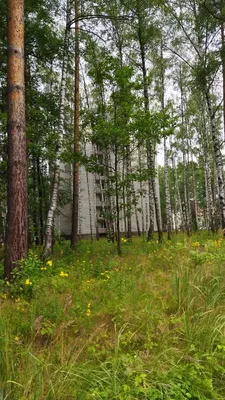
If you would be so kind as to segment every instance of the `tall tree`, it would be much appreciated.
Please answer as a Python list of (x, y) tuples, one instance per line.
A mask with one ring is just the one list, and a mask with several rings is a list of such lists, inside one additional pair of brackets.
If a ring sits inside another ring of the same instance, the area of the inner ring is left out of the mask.
[(68, 65), (69, 39), (70, 30), (69, 29), (69, 23), (71, 16), (71, 0), (67, 0), (66, 21), (66, 25), (64, 37), (63, 59), (62, 62), (62, 70), (60, 92), (59, 118), (58, 133), (58, 139), (57, 148), (59, 149), (56, 155), (56, 160), (54, 173), (53, 186), (51, 197), (51, 201), (47, 217), (46, 226), (45, 241), (45, 245), (43, 253), (43, 257), (46, 258), (50, 253), (52, 249), (53, 235), (53, 229), (55, 212), (57, 207), (60, 181), (60, 170), (61, 166), (60, 157), (60, 153), (62, 150), (62, 146), (64, 130), (64, 123), (65, 115), (64, 117), (66, 94), (66, 81)]
[(5, 268), (4, 272), (7, 279), (12, 278), (11, 273), (19, 260), (26, 256), (27, 246), (27, 166), (26, 143), (25, 118), (24, 56), (24, 0), (8, 0), (8, 96), (8, 180), (7, 203), (7, 223), (5, 247)]
[[(76, 158), (79, 149), (79, 107), (80, 103), (79, 90), (79, 65), (80, 61), (79, 50), (79, 0), (75, 0), (74, 6), (75, 12), (75, 81), (74, 104), (74, 153)], [(79, 200), (79, 162), (74, 160), (73, 179), (73, 195), (72, 218), (72, 223), (71, 246), (74, 247), (78, 240), (78, 234)]]

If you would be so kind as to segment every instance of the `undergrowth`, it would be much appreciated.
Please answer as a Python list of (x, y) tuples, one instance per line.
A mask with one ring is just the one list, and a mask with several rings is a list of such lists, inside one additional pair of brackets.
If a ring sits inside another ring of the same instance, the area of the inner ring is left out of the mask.
[(0, 358), (0, 400), (87, 400), (91, 399), (126, 400), (186, 400), (225, 400), (225, 242), (220, 236), (202, 232), (189, 238), (181, 234), (159, 245), (156, 240), (148, 243), (142, 238), (134, 238), (132, 242), (122, 241), (122, 257), (117, 257), (115, 245), (104, 240), (97, 241), (81, 241), (74, 254), (67, 241), (55, 245), (53, 257), (43, 263), (39, 257), (39, 248), (30, 250), (27, 259), (21, 261), (21, 270), (14, 270), (14, 284), (1, 279)]

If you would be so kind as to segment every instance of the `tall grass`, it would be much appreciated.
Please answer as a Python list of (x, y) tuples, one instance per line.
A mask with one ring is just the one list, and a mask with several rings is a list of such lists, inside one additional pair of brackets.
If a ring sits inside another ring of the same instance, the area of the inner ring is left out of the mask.
[[(2, 296), (0, 326), (0, 399), (21, 400), (63, 400), (116, 399), (120, 400), (145, 399), (153, 400), (212, 399), (225, 400), (225, 294), (224, 261), (225, 243), (220, 238), (203, 232), (188, 239), (183, 235), (174, 236), (172, 241), (158, 245), (157, 241), (146, 243), (140, 238), (134, 238), (132, 244), (124, 241), (122, 246), (123, 256), (118, 258), (114, 245), (103, 240), (96, 242), (82, 241), (75, 255), (66, 241), (56, 245), (52, 263), (43, 265), (39, 262), (34, 249), (30, 254), (24, 268), (10, 288), (2, 281)], [(25, 285), (28, 278), (32, 285)]]

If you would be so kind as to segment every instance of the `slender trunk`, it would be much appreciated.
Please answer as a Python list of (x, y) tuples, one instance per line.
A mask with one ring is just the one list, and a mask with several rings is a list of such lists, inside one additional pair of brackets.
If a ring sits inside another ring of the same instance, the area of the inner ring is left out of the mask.
[[(142, 229), (142, 233), (143, 235), (145, 231), (144, 222), (144, 209), (143, 194), (144, 190), (143, 186), (143, 182), (141, 180), (140, 183), (140, 195), (141, 211), (141, 223)], [(141, 151), (140, 145), (138, 148), (138, 155), (139, 165), (140, 171), (142, 168)]]
[[(96, 239), (99, 240), (98, 222), (97, 207), (97, 199), (96, 182), (97, 175), (98, 174), (94, 173), (93, 189), (94, 201), (94, 217), (96, 233)], [(93, 144), (93, 152), (96, 157), (97, 152), (96, 145), (97, 144)]]
[[(159, 197), (156, 194), (155, 188), (156, 184), (154, 174), (155, 168), (154, 153), (153, 148), (154, 148), (151, 138), (146, 141), (147, 158), (147, 162), (152, 170), (152, 177), (150, 177), (149, 186), (149, 207), (150, 223), (147, 238), (148, 241), (153, 238), (154, 226), (153, 218), (154, 212), (154, 207), (156, 212), (156, 221), (158, 232), (159, 241), (163, 240), (162, 239), (162, 234), (161, 219), (159, 214), (158, 216), (158, 212), (160, 213)], [(143, 87), (144, 105), (146, 114), (148, 113), (149, 109), (148, 81), (147, 80), (146, 57), (146, 50), (143, 35), (143, 20), (141, 12), (141, 5), (137, 1), (138, 26), (138, 36), (140, 52), (141, 60), (142, 73), (143, 83)]]
[[(75, 21), (76, 19), (75, 26), (75, 78), (74, 109), (74, 152), (75, 158), (79, 151), (79, 100), (80, 102), (79, 93), (79, 58), (80, 60), (79, 53), (79, 23), (78, 18), (79, 14), (78, 10), (79, 4), (79, 0), (75, 0), (74, 7), (75, 5)], [(78, 241), (78, 226), (79, 204), (79, 162), (75, 160), (74, 164), (73, 175), (73, 196), (72, 223), (71, 246), (75, 247)]]
[[(44, 249), (42, 255), (43, 258), (47, 258), (51, 252), (53, 247), (53, 243), (52, 242), (53, 238), (53, 234), (54, 216), (56, 211), (58, 200), (58, 196), (60, 180), (60, 165), (59, 154), (56, 155), (57, 158), (54, 173), (53, 189), (52, 191), (50, 205), (48, 212), (46, 224), (45, 237), (45, 244)], [(57, 147), (59, 148), (58, 153), (60, 152), (62, 139), (64, 132), (64, 118), (66, 86), (66, 81), (68, 61), (68, 46), (69, 34), (68, 21), (70, 18), (70, 0), (67, 0), (67, 20), (64, 39), (64, 49), (63, 58), (62, 71), (60, 91), (60, 99), (59, 122), (58, 135), (59, 133), (58, 143)]]
[[(197, 198), (196, 185), (195, 174), (194, 167), (193, 154), (191, 151), (191, 159), (192, 163), (191, 164), (192, 168), (191, 172), (192, 176), (192, 182), (193, 200), (193, 209), (195, 225), (195, 229), (197, 230), (199, 229), (198, 216), (198, 203)], [(190, 148), (189, 149), (190, 151)]]
[[(93, 240), (93, 235), (92, 218), (92, 211), (91, 196), (90, 187), (89, 178), (89, 174), (87, 170), (86, 171), (87, 188), (88, 196), (89, 212), (90, 228), (90, 233), (92, 242)], [(86, 145), (85, 147), (85, 156), (86, 154)]]
[(14, 268), (19, 266), (18, 261), (26, 256), (27, 248), (27, 153), (25, 123), (25, 104), (24, 71), (24, 0), (8, 0), (8, 102), (8, 177), (7, 200), (7, 224), (5, 246), (4, 275), (8, 279), (12, 278), (12, 272)]
[(139, 222), (138, 213), (136, 205), (137, 204), (135, 191), (134, 182), (132, 182), (132, 196), (133, 204), (135, 204), (134, 209), (136, 222), (137, 230), (137, 234), (139, 238), (141, 235), (140, 226)]
[[(125, 186), (123, 186), (122, 191), (123, 208), (123, 212), (124, 228), (124, 232), (126, 237), (128, 238), (128, 231), (127, 216), (128, 218), (127, 209), (127, 204), (126, 199)], [(125, 148), (124, 151), (122, 163), (122, 179), (124, 182), (125, 178)]]
[(217, 175), (217, 171), (215, 163), (215, 161), (213, 158), (213, 174), (212, 172), (213, 180), (213, 199), (215, 207), (215, 230), (217, 231), (222, 225), (222, 219), (220, 209), (220, 203), (219, 188)]
[(158, 228), (158, 242), (161, 243), (163, 239), (162, 227), (161, 216), (161, 211), (160, 207), (159, 194), (157, 189), (157, 185), (155, 175), (152, 180), (153, 189), (152, 187), (153, 192), (155, 208), (156, 223)]
[(164, 179), (165, 185), (166, 205), (166, 212), (167, 230), (167, 234), (168, 240), (171, 240), (172, 224), (172, 217), (171, 204), (170, 195), (169, 176), (169, 168), (168, 159), (166, 142), (166, 138), (164, 138)]
[(224, 185), (223, 166), (222, 157), (220, 148), (221, 148), (216, 130), (215, 113), (214, 111), (213, 113), (211, 102), (210, 95), (207, 91), (206, 94), (206, 98), (208, 109), (210, 120), (211, 132), (213, 144), (215, 161), (216, 167), (217, 176), (219, 192), (220, 204), (220, 209), (222, 224), (222, 229), (224, 229), (225, 227), (225, 198)]
[(224, 135), (224, 139), (223, 139), (225, 142), (225, 41), (224, 26), (224, 22), (222, 22), (221, 25), (221, 51), (222, 67), (223, 85), (223, 121)]
[(119, 201), (119, 197), (118, 178), (118, 166), (117, 151), (117, 146), (115, 146), (115, 186), (116, 205), (116, 221), (117, 239), (117, 254), (120, 255), (121, 255), (121, 245), (120, 228), (120, 212)]
[(33, 235), (32, 240), (33, 242), (33, 237), (36, 244), (37, 245), (41, 244), (40, 243), (39, 231), (38, 222), (38, 218), (37, 214), (38, 208), (37, 200), (38, 196), (37, 191), (38, 186), (37, 183), (37, 176), (36, 161), (34, 157), (33, 160), (32, 170), (33, 174), (33, 208), (32, 212), (33, 228)]
[(4, 221), (2, 208), (1, 199), (0, 202), (0, 244), (4, 243), (5, 231)]
[(215, 223), (215, 208), (212, 190), (212, 186), (211, 179), (212, 174), (210, 165), (209, 156), (208, 141), (205, 132), (203, 134), (203, 144), (204, 152), (203, 150), (204, 162), (205, 181), (206, 199), (207, 205), (206, 210), (207, 208), (208, 224), (208, 228), (210, 228), (212, 232), (215, 232), (216, 228)]
[[(153, 184), (153, 180), (151, 176), (148, 181), (149, 195), (149, 228), (147, 234), (147, 241), (153, 240), (154, 234), (155, 211), (154, 199)], [(148, 168), (151, 172), (151, 174), (154, 174), (154, 158), (152, 149), (149, 144), (149, 147), (147, 151), (147, 166)]]
[[(169, 169), (168, 158), (166, 142), (166, 136), (164, 139), (164, 182), (165, 186), (166, 204), (166, 218), (167, 232), (167, 236), (168, 240), (171, 240), (172, 222), (171, 202), (170, 197), (169, 176)], [(164, 112), (165, 106), (165, 69), (163, 55), (163, 38), (161, 41), (160, 55), (161, 61), (160, 59), (161, 75), (161, 106), (162, 112)]]
[(175, 217), (176, 221), (175, 225), (176, 225), (178, 229), (179, 224), (178, 217), (178, 213), (180, 213), (180, 226), (183, 231), (184, 229), (184, 218), (183, 214), (181, 198), (180, 193), (178, 177), (176, 163), (174, 156), (173, 154), (172, 157), (172, 165), (174, 173), (174, 177), (175, 195)]
[(43, 226), (44, 228), (43, 205), (43, 195), (46, 200), (46, 198), (45, 193), (44, 193), (42, 185), (42, 174), (40, 166), (40, 161), (39, 156), (36, 160), (37, 166), (37, 171), (38, 189), (38, 195), (39, 213), (39, 230), (40, 244), (42, 245), (44, 241), (44, 233)]
[(52, 193), (51, 204), (48, 213), (46, 224), (46, 231), (45, 246), (44, 250), (42, 254), (42, 258), (47, 258), (52, 251), (53, 241), (53, 234), (54, 216), (57, 205), (58, 194), (59, 186), (59, 172), (57, 168), (56, 168), (53, 179), (53, 188)]
[[(129, 182), (126, 187), (127, 201), (127, 236), (130, 241), (132, 240), (132, 228), (131, 219), (132, 211), (131, 196), (132, 194), (131, 183)], [(126, 151), (126, 156), (125, 154), (126, 160), (126, 172), (127, 176), (129, 174), (131, 169), (130, 150), (130, 146), (127, 146)]]
[(182, 77), (181, 70), (180, 72), (180, 85), (181, 107), (181, 122), (182, 140), (182, 144), (183, 150), (182, 148), (183, 156), (183, 173), (184, 195), (184, 201), (182, 205), (182, 209), (184, 216), (185, 226), (188, 237), (190, 234), (190, 224), (191, 226), (190, 217), (189, 196), (189, 187), (188, 174), (188, 170), (187, 155), (185, 138), (187, 137), (187, 127), (184, 115), (184, 95)]

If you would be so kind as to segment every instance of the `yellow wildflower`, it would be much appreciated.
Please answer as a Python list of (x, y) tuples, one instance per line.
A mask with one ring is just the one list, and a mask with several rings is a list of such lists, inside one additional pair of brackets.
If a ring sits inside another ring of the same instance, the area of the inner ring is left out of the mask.
[(15, 336), (14, 340), (17, 341), (19, 341), (19, 337), (17, 336)]
[(194, 247), (200, 247), (201, 246), (200, 242), (193, 242), (192, 245)]
[(46, 263), (46, 265), (51, 267), (53, 264), (52, 260), (48, 260)]
[(60, 273), (61, 278), (62, 277), (68, 277), (68, 273), (64, 273), (62, 270)]
[(2, 295), (2, 299), (6, 299), (7, 297), (6, 293), (5, 293)]
[(26, 279), (25, 284), (28, 285), (32, 285), (32, 281), (31, 283), (30, 279)]
[(47, 270), (47, 267), (42, 267), (39, 269), (43, 270)]
[(92, 306), (90, 305), (92, 304), (88, 303), (86, 314), (88, 316), (90, 316), (91, 312), (90, 307)]

